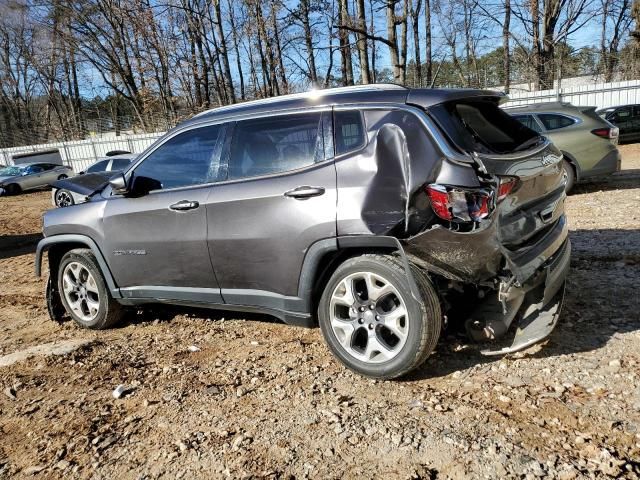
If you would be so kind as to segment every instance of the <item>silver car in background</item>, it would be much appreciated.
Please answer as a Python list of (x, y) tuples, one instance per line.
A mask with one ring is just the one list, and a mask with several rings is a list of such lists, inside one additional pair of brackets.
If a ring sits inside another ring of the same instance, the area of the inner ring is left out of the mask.
[(75, 172), (70, 167), (62, 165), (50, 163), (35, 162), (31, 163), (9, 166), (0, 169), (0, 195), (15, 195), (25, 191), (46, 187), (55, 181), (75, 176)]

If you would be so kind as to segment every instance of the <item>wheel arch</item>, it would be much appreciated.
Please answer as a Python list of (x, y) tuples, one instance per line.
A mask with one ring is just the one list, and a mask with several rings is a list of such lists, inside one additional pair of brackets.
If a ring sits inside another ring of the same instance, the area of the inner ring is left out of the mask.
[(563, 156), (567, 160), (574, 170), (576, 182), (580, 181), (582, 174), (581, 168), (574, 156), (564, 150), (560, 150)]
[(111, 293), (114, 298), (120, 298), (121, 296), (112, 274), (102, 253), (93, 239), (85, 235), (77, 234), (63, 234), (44, 238), (38, 244), (36, 249), (35, 268), (35, 272), (36, 276), (41, 276), (42, 258), (44, 252), (47, 251), (49, 260), (49, 268), (52, 275), (57, 275), (57, 269), (60, 261), (65, 253), (76, 248), (87, 248), (91, 250), (97, 261), (102, 274)]
[(388, 236), (364, 235), (338, 237), (321, 240), (312, 245), (305, 256), (299, 280), (298, 297), (303, 299), (306, 311), (313, 315), (323, 290), (329, 279), (338, 266), (349, 258), (367, 253), (395, 253), (401, 258), (414, 298), (420, 300), (420, 294), (403, 248), (397, 238)]

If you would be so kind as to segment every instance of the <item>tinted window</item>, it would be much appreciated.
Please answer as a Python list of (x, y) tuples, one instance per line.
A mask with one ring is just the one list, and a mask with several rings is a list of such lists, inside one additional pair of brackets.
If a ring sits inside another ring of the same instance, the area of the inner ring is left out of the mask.
[(629, 119), (631, 116), (631, 108), (629, 107), (625, 107), (627, 108), (622, 108), (615, 111), (612, 116), (613, 119), (619, 121), (623, 121)]
[(60, 165), (50, 164), (41, 164), (38, 166), (42, 167), (45, 171), (51, 170), (59, 166)]
[(364, 143), (364, 129), (360, 112), (354, 111), (339, 111), (334, 113), (335, 131), (335, 142), (336, 156), (360, 148)]
[(129, 159), (119, 158), (117, 159), (113, 159), (112, 161), (111, 170), (114, 171), (120, 171), (125, 169), (131, 162)]
[(539, 118), (543, 124), (546, 130), (553, 130), (570, 126), (576, 123), (574, 119), (563, 115), (553, 114), (538, 114)]
[(293, 170), (307, 166), (324, 159), (324, 153), (322, 121), (322, 114), (318, 113), (291, 115), (239, 122), (235, 126), (230, 154), (228, 179), (234, 179), (271, 174)]
[(108, 159), (106, 160), (100, 161), (90, 166), (86, 171), (87, 173), (91, 173), (96, 172), (105, 171), (108, 165), (109, 161)]
[(29, 166), (27, 170), (29, 174), (33, 174), (43, 172), (44, 170), (42, 166), (36, 165), (31, 165), (33, 166)]
[(219, 180), (220, 160), (217, 145), (223, 127), (216, 125), (189, 130), (179, 134), (168, 140), (149, 155), (134, 171), (134, 179), (144, 178), (145, 183), (152, 190), (172, 188), (202, 184)]
[(454, 144), (464, 151), (472, 151), (482, 153), (508, 153), (533, 147), (538, 144), (540, 137), (536, 132), (524, 126), (520, 122), (498, 107), (495, 102), (485, 101), (472, 101), (468, 102), (449, 102), (432, 107), (431, 112), (441, 128), (445, 131)]
[(532, 115), (514, 115), (514, 119), (515, 118), (521, 123), (525, 126), (537, 132), (538, 132), (542, 131), (539, 125)]

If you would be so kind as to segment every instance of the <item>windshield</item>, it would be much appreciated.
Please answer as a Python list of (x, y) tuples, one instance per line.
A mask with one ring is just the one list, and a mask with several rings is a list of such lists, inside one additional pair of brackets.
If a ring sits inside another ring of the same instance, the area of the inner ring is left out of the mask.
[(15, 166), (11, 166), (0, 169), (0, 176), (13, 176), (20, 175), (22, 171), (22, 168)]

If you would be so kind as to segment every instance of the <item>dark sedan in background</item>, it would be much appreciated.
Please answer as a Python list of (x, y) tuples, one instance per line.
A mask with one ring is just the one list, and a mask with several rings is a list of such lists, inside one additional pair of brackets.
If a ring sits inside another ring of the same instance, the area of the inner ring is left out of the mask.
[(636, 142), (640, 141), (640, 105), (622, 105), (624, 106), (611, 107), (597, 110), (597, 114), (614, 125), (619, 128), (619, 138), (620, 142)]

